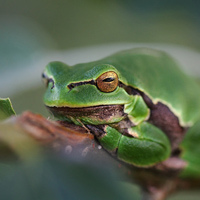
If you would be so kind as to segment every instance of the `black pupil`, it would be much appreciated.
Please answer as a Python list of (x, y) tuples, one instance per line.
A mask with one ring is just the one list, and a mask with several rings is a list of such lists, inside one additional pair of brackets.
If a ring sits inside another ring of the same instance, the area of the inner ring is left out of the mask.
[(110, 77), (105, 79), (104, 78), (103, 82), (110, 82), (114, 81), (114, 78)]

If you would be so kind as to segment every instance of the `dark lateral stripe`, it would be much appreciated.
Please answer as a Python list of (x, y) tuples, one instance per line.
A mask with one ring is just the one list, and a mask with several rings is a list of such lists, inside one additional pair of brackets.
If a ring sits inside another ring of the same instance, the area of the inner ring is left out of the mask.
[(94, 80), (89, 80), (91, 81), (86, 81), (82, 82), (72, 83), (67, 86), (70, 90), (78, 86), (83, 85), (89, 84), (93, 85), (97, 85), (96, 84)]
[[(76, 87), (79, 86), (89, 84), (97, 86), (96, 85), (96, 81), (92, 80), (88, 81), (85, 81), (81, 82), (71, 83), (66, 87), (70, 88), (68, 89), (71, 90)], [(127, 93), (135, 95), (135, 94), (139, 94), (140, 93), (136, 90), (138, 89), (133, 89), (133, 87), (130, 93), (129, 90), (131, 87), (129, 86), (127, 86), (120, 81), (119, 80), (119, 84), (118, 86), (123, 88), (128, 91), (127, 92)], [(106, 79), (105, 82), (113, 81), (111, 79)]]

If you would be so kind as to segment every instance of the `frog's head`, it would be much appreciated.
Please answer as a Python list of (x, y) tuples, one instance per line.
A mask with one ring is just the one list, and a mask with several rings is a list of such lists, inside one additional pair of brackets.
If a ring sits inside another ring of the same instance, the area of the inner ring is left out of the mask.
[(46, 67), (42, 75), (47, 87), (44, 97), (44, 104), (48, 107), (55, 117), (65, 120), (69, 120), (74, 122), (81, 121), (84, 123), (95, 124), (113, 123), (122, 120), (126, 115), (124, 112), (124, 105), (129, 103), (131, 101), (131, 97), (125, 90), (122, 83), (127, 82), (120, 74), (114, 66), (107, 64), (88, 63), (84, 64), (79, 64), (74, 67), (72, 67), (60, 62), (51, 62)]

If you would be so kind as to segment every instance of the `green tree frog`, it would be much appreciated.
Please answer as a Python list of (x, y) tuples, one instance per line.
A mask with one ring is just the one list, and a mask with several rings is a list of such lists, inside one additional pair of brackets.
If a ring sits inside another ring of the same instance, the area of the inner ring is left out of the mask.
[(200, 125), (199, 121), (200, 117), (200, 92), (199, 85), (190, 77), (180, 70), (178, 63), (171, 56), (164, 52), (147, 48), (136, 48), (116, 53), (103, 59), (88, 63), (78, 64), (74, 66), (69, 66), (61, 62), (52, 62), (47, 65), (42, 75), (47, 87), (44, 97), (44, 103), (57, 119), (68, 121), (87, 128), (93, 133), (104, 148), (120, 160), (138, 167), (150, 167), (162, 162), (176, 155), (187, 162), (184, 173), (183, 171), (184, 176), (200, 174), (200, 160), (199, 158), (200, 148), (198, 144), (200, 141)]

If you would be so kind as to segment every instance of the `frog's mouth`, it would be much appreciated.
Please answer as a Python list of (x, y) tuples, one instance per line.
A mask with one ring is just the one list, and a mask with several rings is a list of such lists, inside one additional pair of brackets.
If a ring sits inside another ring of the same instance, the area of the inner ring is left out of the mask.
[(47, 107), (52, 113), (55, 117), (65, 119), (78, 119), (82, 121), (87, 124), (98, 124), (113, 123), (118, 122), (127, 117), (127, 115), (128, 114), (124, 113), (124, 105), (98, 105), (100, 106), (82, 107), (81, 108), (75, 107), (60, 107), (52, 106), (54, 107), (47, 106)]

